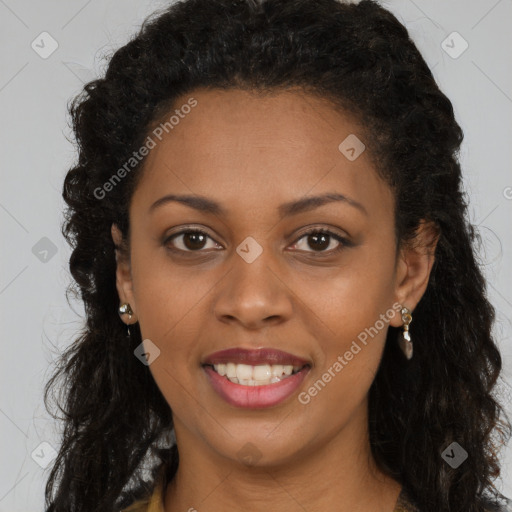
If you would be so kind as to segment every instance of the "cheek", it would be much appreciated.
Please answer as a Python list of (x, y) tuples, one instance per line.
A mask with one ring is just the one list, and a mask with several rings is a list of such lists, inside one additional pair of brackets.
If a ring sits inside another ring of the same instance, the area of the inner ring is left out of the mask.
[(338, 340), (334, 345), (338, 345), (342, 348), (368, 329), (372, 329), (377, 323), (377, 328), (385, 336), (385, 329), (390, 321), (386, 316), (385, 325), (382, 325), (381, 316), (389, 311), (394, 301), (394, 259), (393, 254), (375, 251), (366, 251), (360, 250), (344, 265), (318, 279), (298, 282), (297, 285), (301, 291), (300, 295), (308, 306), (325, 325), (330, 328), (325, 331), (329, 334), (329, 345), (333, 345), (332, 340)]
[(175, 342), (177, 333), (184, 329), (189, 330), (189, 336), (193, 335), (194, 325), (199, 329), (199, 324), (191, 319), (201, 308), (205, 298), (211, 292), (212, 284), (216, 281), (208, 278), (211, 274), (206, 271), (199, 274), (197, 268), (171, 265), (170, 260), (161, 250), (157, 255), (142, 251), (132, 253), (132, 267), (135, 299), (138, 317), (142, 335), (166, 345), (174, 343), (179, 347), (184, 345)]
[(339, 418), (347, 418), (365, 399), (377, 372), (382, 355), (389, 325), (391, 308), (378, 310), (373, 302), (365, 300), (357, 301), (346, 301), (329, 317), (324, 316), (325, 321), (330, 327), (329, 336), (317, 338), (318, 346), (317, 360), (318, 364), (307, 385), (301, 403), (311, 403), (319, 416), (331, 414), (334, 403)]
[(391, 319), (394, 313), (393, 275), (394, 261), (394, 253), (376, 252), (374, 254), (361, 252), (361, 256), (337, 272), (330, 280), (318, 282), (305, 290), (304, 297), (309, 297), (308, 308), (315, 311), (316, 315), (321, 322), (317, 322), (324, 335), (317, 337), (319, 366), (316, 377), (329, 382), (327, 395), (348, 407), (364, 398), (377, 372)]
[(143, 339), (150, 339), (160, 350), (159, 356), (152, 362), (149, 368), (157, 385), (174, 413), (180, 417), (189, 418), (191, 427), (201, 419), (196, 417), (196, 407), (190, 407), (191, 396), (195, 396), (196, 381), (198, 377), (200, 356), (197, 345), (194, 341), (200, 339), (204, 315), (201, 311), (201, 300), (207, 291), (197, 286), (190, 286), (190, 278), (187, 285), (177, 286), (173, 278), (159, 274), (158, 269), (154, 269), (136, 294), (140, 313), (139, 322)]
[[(143, 252), (132, 254), (132, 263), (135, 298), (140, 329), (143, 340), (148, 339), (158, 347), (159, 354), (149, 367), (157, 385), (172, 409), (178, 412), (187, 407), (187, 403), (181, 403), (189, 396), (185, 390), (192, 390), (196, 384), (199, 357), (197, 345), (194, 341), (203, 337), (200, 332), (204, 327), (204, 301), (212, 285), (205, 278), (198, 279), (197, 270), (171, 269), (169, 264), (154, 257), (149, 258)], [(190, 410), (187, 415), (193, 414)]]
[(191, 372), (185, 369), (180, 360), (179, 352), (175, 348), (165, 346), (160, 355), (149, 367), (156, 384), (170, 408), (175, 422), (178, 420), (186, 425), (188, 430), (201, 434), (199, 426), (205, 422), (210, 422), (212, 429), (223, 420), (217, 416), (216, 411), (200, 406), (201, 398), (196, 391), (197, 383), (191, 376)]

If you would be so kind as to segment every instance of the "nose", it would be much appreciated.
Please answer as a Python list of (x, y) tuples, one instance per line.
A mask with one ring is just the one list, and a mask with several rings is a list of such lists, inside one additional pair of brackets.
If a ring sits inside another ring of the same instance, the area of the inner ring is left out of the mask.
[(252, 263), (248, 263), (235, 254), (233, 266), (221, 282), (214, 306), (214, 313), (217, 319), (224, 323), (237, 323), (247, 329), (252, 330), (260, 329), (270, 325), (277, 325), (291, 318), (293, 309), (292, 292), (275, 264), (270, 265), (270, 259), (265, 257), (265, 251)]

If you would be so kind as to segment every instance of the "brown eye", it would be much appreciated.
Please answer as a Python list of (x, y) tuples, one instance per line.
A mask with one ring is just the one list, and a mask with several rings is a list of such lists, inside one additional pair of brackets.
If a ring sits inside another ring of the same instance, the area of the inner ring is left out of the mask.
[[(302, 235), (293, 247), (302, 251), (316, 253), (335, 253), (341, 250), (344, 246), (348, 246), (350, 245), (346, 239), (328, 230), (312, 229)], [(301, 243), (300, 240), (306, 240)], [(309, 248), (313, 250), (308, 250)]]
[[(198, 252), (206, 248), (206, 246), (208, 239), (213, 241), (209, 235), (203, 231), (199, 230), (194, 230), (188, 229), (175, 234), (170, 237), (165, 241), (165, 245), (172, 244), (173, 248), (179, 250), (187, 252)], [(214, 247), (209, 248), (216, 248), (218, 244), (214, 243)]]

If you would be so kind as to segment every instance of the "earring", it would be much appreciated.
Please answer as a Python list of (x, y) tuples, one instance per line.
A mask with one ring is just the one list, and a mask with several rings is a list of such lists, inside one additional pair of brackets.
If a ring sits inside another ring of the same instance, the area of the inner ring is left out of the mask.
[[(129, 317), (129, 321), (131, 320), (133, 313), (133, 311), (129, 303), (124, 303), (118, 308), (119, 315), (127, 314)], [(130, 333), (129, 324), (127, 324), (127, 337), (130, 337)]]
[(401, 308), (401, 313), (403, 324), (403, 331), (401, 336), (399, 339), (399, 345), (405, 356), (409, 361), (413, 355), (413, 344), (411, 341), (409, 330), (409, 325), (412, 321), (412, 316), (409, 309), (405, 307)]

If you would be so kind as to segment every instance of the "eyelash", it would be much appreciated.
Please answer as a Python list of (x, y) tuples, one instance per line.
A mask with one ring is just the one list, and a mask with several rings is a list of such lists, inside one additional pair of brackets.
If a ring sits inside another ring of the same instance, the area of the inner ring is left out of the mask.
[[(321, 234), (329, 236), (339, 242), (339, 245), (334, 249), (327, 251), (301, 251), (317, 255), (314, 257), (320, 257), (324, 255), (329, 255), (337, 254), (345, 248), (353, 245), (350, 241), (338, 234), (324, 228), (313, 227), (304, 232), (300, 236), (292, 245), (296, 245), (301, 239), (310, 235)], [(164, 244), (166, 247), (168, 243), (175, 238), (184, 234), (199, 234), (204, 235), (212, 240), (214, 239), (206, 232), (200, 229), (194, 228), (186, 228), (165, 239)], [(174, 247), (169, 250), (182, 253), (198, 253), (205, 251), (201, 249), (195, 250), (197, 251), (178, 249)]]

